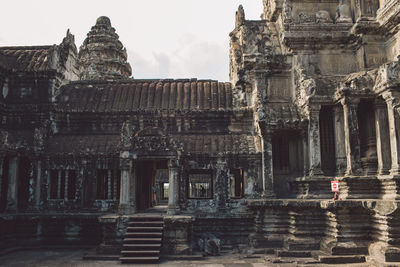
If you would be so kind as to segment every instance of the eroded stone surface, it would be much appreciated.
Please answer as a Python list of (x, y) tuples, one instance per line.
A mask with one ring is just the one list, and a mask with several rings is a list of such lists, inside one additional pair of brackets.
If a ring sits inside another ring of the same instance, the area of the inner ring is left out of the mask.
[[(5, 251), (9, 246), (68, 245), (103, 241), (97, 249), (97, 254), (116, 254), (120, 251), (130, 216), (159, 204), (168, 205), (154, 212), (165, 214), (162, 252), (169, 255), (218, 254), (226, 251), (243, 252), (243, 258), (276, 250), (279, 255), (313, 255), (320, 261), (350, 262), (367, 260), (380, 265), (398, 261), (400, 248), (399, 224), (400, 158), (399, 154), (400, 74), (399, 2), (395, 0), (319, 1), (263, 0), (264, 8), (261, 20), (248, 21), (242, 6), (237, 10), (235, 27), (230, 35), (230, 83), (192, 79), (168, 80), (133, 80), (125, 50), (108, 17), (100, 17), (92, 28), (78, 54), (73, 36), (69, 31), (60, 45), (35, 47), (0, 47), (0, 54), (0, 213), (0, 247)], [(339, 183), (338, 200), (331, 200), (330, 182), (335, 178)], [(270, 259), (269, 263), (297, 263), (297, 259)]]

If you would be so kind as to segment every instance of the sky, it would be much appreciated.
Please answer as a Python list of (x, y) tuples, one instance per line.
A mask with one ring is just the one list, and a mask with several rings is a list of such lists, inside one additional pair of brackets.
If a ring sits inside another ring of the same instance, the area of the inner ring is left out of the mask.
[(79, 48), (90, 29), (95, 23), (98, 16), (108, 16), (120, 39), (127, 50), (128, 60), (132, 67), (134, 77), (139, 79), (150, 78), (188, 78), (211, 79), (223, 81), (229, 81), (229, 33), (234, 29), (235, 19), (235, 13), (240, 3), (245, 8), (246, 19), (259, 20), (263, 9), (261, 0), (72, 0), (66, 1), (44, 0), (3, 0), (0, 21), (0, 46), (41, 45), (60, 44), (68, 28), (74, 36), (77, 47)]

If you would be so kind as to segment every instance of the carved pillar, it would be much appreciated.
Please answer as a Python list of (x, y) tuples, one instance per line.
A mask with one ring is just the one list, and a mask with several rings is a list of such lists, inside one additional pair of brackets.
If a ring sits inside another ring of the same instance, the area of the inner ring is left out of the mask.
[(395, 108), (396, 108), (399, 97), (399, 95), (395, 95), (389, 92), (383, 95), (384, 98), (387, 104), (388, 119), (389, 131), (390, 142), (391, 158), (391, 166), (390, 175), (398, 175), (400, 172), (400, 163), (399, 146), (399, 142), (397, 134), (396, 116), (395, 112), (396, 112)]
[(117, 200), (118, 186), (118, 171), (119, 170), (115, 169), (113, 171), (113, 178), (114, 176), (113, 183), (113, 200)]
[(16, 211), (17, 207), (18, 199), (18, 182), (19, 162), (19, 158), (17, 156), (10, 158), (9, 165), (8, 181), (9, 181), (8, 187), (7, 204), (7, 211)]
[(47, 191), (46, 198), (46, 203), (51, 197), (51, 186), (54, 186), (52, 185), (51, 184), (51, 170), (49, 168), (48, 164), (45, 165), (47, 165), (47, 169), (45, 173), (46, 177), (46, 187)]
[(179, 168), (178, 161), (173, 159), (169, 160), (168, 164), (169, 174), (169, 179), (168, 200), (168, 207), (167, 214), (172, 215), (178, 214), (179, 212)]
[(320, 105), (313, 105), (308, 107), (309, 115), (309, 162), (310, 160), (309, 168), (310, 166), (309, 175), (311, 176), (318, 175), (322, 175), (321, 164), (320, 138), (319, 115), (321, 107)]
[(303, 159), (303, 174), (305, 177), (309, 175), (310, 168), (309, 163), (309, 158), (308, 141), (308, 135), (307, 131), (302, 131), (302, 134), (301, 134), (303, 142), (303, 154), (304, 152)]
[(107, 172), (107, 199), (110, 200), (112, 199), (112, 171), (110, 168)]
[(129, 152), (123, 152), (120, 160), (121, 174), (120, 199), (119, 210), (120, 214), (131, 214), (136, 212), (135, 197), (135, 180), (132, 172), (133, 166), (133, 162), (131, 158), (129, 158)]
[(36, 176), (35, 201), (35, 207), (36, 209), (40, 209), (41, 194), (42, 178), (41, 179), (42, 173), (42, 167), (41, 160), (37, 160), (36, 165)]
[(68, 193), (69, 187), (68, 189), (69, 181), (69, 169), (66, 169), (65, 172), (64, 190), (64, 199), (67, 200), (68, 200)]
[(57, 199), (60, 199), (61, 197), (61, 191), (62, 175), (62, 171), (60, 168), (58, 171), (58, 180), (57, 187), (58, 185), (57, 192)]
[(383, 101), (381, 102), (375, 101), (375, 111), (376, 139), (376, 143), (378, 162), (378, 174), (388, 174), (391, 166), (390, 144), (389, 129), (388, 120), (387, 105)]
[(274, 196), (273, 179), (273, 163), (272, 138), (272, 134), (270, 131), (266, 131), (266, 133), (263, 139), (262, 138), (263, 146), (262, 162), (263, 166), (262, 170), (263, 172), (262, 174), (263, 178), (263, 196), (267, 198), (272, 197)]
[(345, 147), (346, 149), (347, 164), (346, 175), (355, 175), (360, 174), (361, 170), (360, 150), (359, 131), (358, 125), (357, 110), (359, 99), (350, 99), (346, 97), (341, 102), (343, 106), (344, 118)]
[(2, 204), (1, 202), (3, 198), (3, 194), (5, 194), (5, 192), (3, 192), (3, 179), (7, 179), (7, 177), (3, 177), (3, 171), (4, 165), (3, 167), (5, 156), (4, 154), (0, 154), (0, 206), (1, 208)]
[(334, 118), (335, 136), (335, 140), (336, 162), (336, 175), (338, 176), (342, 176), (345, 174), (347, 161), (346, 154), (345, 139), (344, 120), (343, 107), (341, 106), (335, 106), (334, 109)]

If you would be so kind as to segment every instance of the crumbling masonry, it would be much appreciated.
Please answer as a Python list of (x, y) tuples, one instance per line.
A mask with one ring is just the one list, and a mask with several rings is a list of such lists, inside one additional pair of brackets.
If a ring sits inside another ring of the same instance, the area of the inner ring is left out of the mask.
[[(11, 248), (62, 245), (98, 245), (97, 253), (119, 254), (130, 217), (156, 205), (169, 204), (164, 220), (162, 252), (169, 255), (194, 253), (205, 248), (210, 237), (221, 250), (251, 246), (257, 251), (273, 247), (277, 253), (309, 251), (320, 261), (387, 263), (400, 261), (400, 61), (400, 2), (395, 0), (264, 0), (264, 10), (260, 21), (248, 21), (241, 6), (236, 13), (236, 26), (230, 35), (230, 83), (223, 83), (211, 80), (182, 79), (176, 80), (140, 80), (132, 78), (126, 52), (108, 18), (100, 16), (78, 52), (69, 30), (61, 44), (48, 46), (0, 47), (0, 240), (0, 250), (6, 252)], [(340, 184), (339, 200), (333, 201), (329, 183), (336, 178)]]

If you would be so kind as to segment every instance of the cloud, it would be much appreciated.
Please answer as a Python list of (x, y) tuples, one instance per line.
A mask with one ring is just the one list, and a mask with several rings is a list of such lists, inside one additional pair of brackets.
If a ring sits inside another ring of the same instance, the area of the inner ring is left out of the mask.
[(171, 60), (170, 56), (164, 53), (153, 53), (153, 56), (158, 67), (158, 72), (157, 72), (160, 77), (168, 77), (170, 74), (170, 70)]
[(174, 63), (173, 68), (174, 72), (181, 74), (186, 74), (186, 76), (207, 79), (227, 80), (226, 74), (228, 73), (227, 65), (228, 53), (224, 48), (224, 47), (216, 43), (210, 42), (194, 42), (194, 43), (183, 48), (176, 52), (174, 59)]
[(228, 52), (225, 47), (215, 42), (211, 42), (199, 41), (193, 34), (183, 34), (179, 42), (179, 47), (172, 51), (154, 52), (150, 55), (141, 55), (128, 50), (129, 60), (133, 69), (133, 74), (135, 78), (187, 78), (214, 79), (224, 81), (228, 81)]

